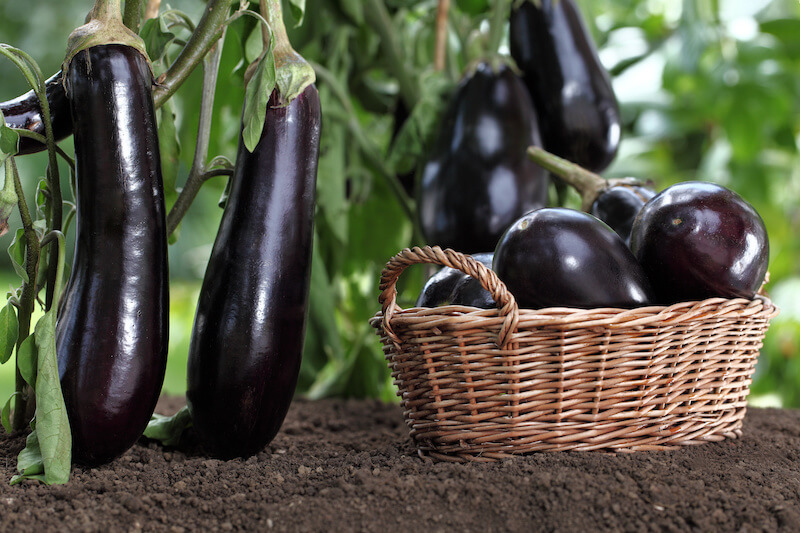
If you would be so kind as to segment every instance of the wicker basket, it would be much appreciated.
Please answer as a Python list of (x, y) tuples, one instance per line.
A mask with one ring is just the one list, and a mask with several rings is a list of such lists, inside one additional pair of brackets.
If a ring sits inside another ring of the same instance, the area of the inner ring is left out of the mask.
[[(599, 450), (615, 452), (664, 449), (740, 436), (753, 369), (770, 320), (778, 310), (764, 295), (752, 299), (716, 299), (626, 310), (553, 308), (537, 310), (519, 309), (512, 295), (494, 273), (470, 257), (448, 249), (425, 247), (404, 250), (388, 262), (381, 276), (381, 311), (371, 321), (382, 340), (387, 360), (402, 400), (405, 418), (420, 454), (451, 461), (488, 461), (536, 451)], [(396, 282), (405, 268), (416, 263), (431, 263), (453, 267), (479, 279), (498, 303), (498, 309), (486, 310), (460, 306), (402, 309), (396, 305)]]

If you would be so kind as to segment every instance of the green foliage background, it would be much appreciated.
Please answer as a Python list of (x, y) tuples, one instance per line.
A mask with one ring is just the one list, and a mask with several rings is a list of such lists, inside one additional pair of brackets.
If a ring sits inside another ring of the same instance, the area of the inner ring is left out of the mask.
[[(678, 181), (699, 179), (718, 182), (737, 190), (761, 212), (771, 236), (770, 294), (783, 311), (769, 330), (750, 400), (763, 404), (800, 407), (800, 238), (800, 5), (794, 0), (578, 0), (600, 50), (601, 59), (612, 74), (624, 116), (623, 146), (607, 177), (635, 176), (654, 180), (660, 189)], [(318, 85), (325, 114), (318, 185), (317, 235), (312, 277), (311, 310), (299, 390), (310, 396), (373, 396), (392, 401), (394, 393), (376, 336), (366, 322), (377, 309), (377, 280), (385, 260), (407, 245), (422, 244), (393, 188), (396, 174), (415, 168), (424, 150), (426, 133), (435, 125), (436, 113), (466, 64), (485, 53), (488, 28), (483, 2), (456, 2), (451, 13), (447, 69), (443, 75), (432, 73), (435, 0), (385, 0), (391, 17), (390, 31), (375, 22), (374, 0), (308, 0), (305, 23), (290, 33), (298, 51), (320, 66)], [(204, 187), (182, 225), (180, 237), (170, 248), (171, 286), (170, 362), (165, 390), (172, 393), (184, 392), (186, 355), (197, 294), (221, 212), (217, 204), (224, 187), (224, 178), (214, 178)], [(85, 0), (0, 1), (0, 40), (27, 50), (48, 73), (59, 69), (68, 33), (81, 23), (92, 2)], [(223, 51), (210, 154), (235, 155), (243, 95), (243, 57), (252, 62), (260, 51), (252, 20), (239, 20), (229, 29)], [(199, 69), (175, 96), (180, 153), (167, 154), (181, 184), (191, 164), (197, 126), (201, 78)], [(0, 99), (8, 99), (27, 90), (23, 79), (8, 62), (0, 63)], [(22, 176), (31, 192), (45, 168), (45, 156), (19, 157)], [(424, 278), (421, 267), (403, 276), (402, 304), (413, 302)], [(390, 143), (400, 102), (413, 113), (393, 149)], [(14, 388), (11, 364), (0, 367), (0, 398), (6, 399)], [(200, 0), (178, 0), (169, 3), (196, 18), (204, 7)], [(17, 283), (5, 256), (0, 282)], [(0, 247), (10, 245), (10, 234), (0, 238)], [(11, 228), (19, 227), (19, 218), (10, 220)], [(60, 144), (71, 152), (71, 139)]]

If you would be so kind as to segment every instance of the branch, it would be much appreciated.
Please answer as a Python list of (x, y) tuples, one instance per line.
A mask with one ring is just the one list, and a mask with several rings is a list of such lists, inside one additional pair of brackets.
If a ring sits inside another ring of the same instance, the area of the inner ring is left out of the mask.
[(153, 94), (155, 106), (159, 107), (174, 94), (222, 35), (229, 11), (231, 0), (211, 0), (196, 28), (189, 39), (186, 45), (181, 51), (175, 61), (166, 72), (161, 76)]
[(188, 178), (175, 203), (167, 216), (167, 234), (170, 235), (175, 231), (191, 205), (203, 184), (208, 178), (206, 171), (206, 167), (211, 129), (215, 92), (218, 75), (223, 43), (224, 32), (204, 62), (203, 83), (201, 101), (197, 139), (193, 163)]
[(142, 9), (144, 0), (125, 0), (125, 7), (123, 17), (123, 23), (134, 32), (138, 34), (142, 18)]

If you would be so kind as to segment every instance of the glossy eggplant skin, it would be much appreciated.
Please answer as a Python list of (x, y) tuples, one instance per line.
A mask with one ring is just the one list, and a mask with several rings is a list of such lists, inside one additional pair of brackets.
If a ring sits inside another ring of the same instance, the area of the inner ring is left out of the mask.
[[(44, 136), (46, 132), (39, 101), (32, 90), (14, 99), (0, 103), (0, 109), (4, 116), (6, 125), (14, 128), (25, 129)], [(72, 134), (73, 123), (69, 104), (63, 82), (63, 76), (61, 70), (46, 81), (46, 95), (49, 105), (55, 141), (59, 141)], [(46, 145), (26, 137), (19, 137), (19, 155), (24, 155), (46, 150)]]
[[(484, 289), (478, 281), (459, 270), (448, 267), (442, 267), (427, 280), (416, 302), (415, 307), (434, 307), (451, 304), (477, 307), (482, 308), (490, 308), (496, 306), (489, 292)], [(493, 252), (473, 254), (473, 258), (488, 268), (492, 268)]]
[(635, 220), (631, 237), (631, 248), (650, 279), (660, 303), (667, 304), (717, 297), (730, 298), (753, 298), (763, 282), (768, 268), (769, 246), (767, 231), (763, 221), (754, 208), (736, 193), (717, 184), (702, 182), (683, 182), (664, 189), (644, 206)]
[(599, 307), (632, 308), (650, 304), (653, 300), (653, 293), (646, 275), (627, 246), (615, 232), (600, 220), (586, 213), (564, 208), (546, 208), (527, 214), (511, 226), (499, 242), (494, 254), (493, 269), (515, 297), (520, 307), (533, 309), (551, 307), (595, 308)]
[(74, 122), (77, 175), (77, 237), (72, 273), (61, 303), (56, 340), (61, 384), (73, 435), (73, 460), (90, 466), (105, 463), (124, 453), (142, 434), (156, 405), (166, 369), (168, 337), (168, 273), (165, 213), (158, 138), (151, 90), (153, 77), (146, 59), (135, 49), (122, 45), (100, 45), (79, 53), (72, 59), (67, 76), (67, 91)]
[(200, 295), (189, 349), (187, 398), (195, 428), (204, 447), (215, 456), (225, 458), (254, 455), (270, 442), (280, 428), (293, 396), (300, 368), (307, 312), (313, 230), (315, 193), (321, 122), (320, 104), (317, 89), (312, 84), (286, 106), (281, 106), (275, 92), (270, 98), (262, 137), (252, 154), (247, 151), (241, 138), (229, 197), (212, 251)]
[(512, 11), (510, 18), (510, 52), (522, 72), (539, 117), (541, 134), (545, 149), (594, 172), (600, 172), (610, 164), (617, 152), (621, 131), (619, 107), (608, 74), (600, 62), (590, 35), (573, 0), (540, 0), (540, 6), (527, 1)]
[(591, 206), (590, 213), (609, 225), (626, 243), (630, 243), (630, 236), (634, 220), (643, 206), (657, 193), (648, 187), (638, 186), (617, 185), (602, 192)]
[(509, 67), (503, 65), (496, 70), (482, 62), (457, 88), (442, 122), (430, 156), (422, 171), (417, 193), (421, 229), (429, 244), (454, 249), (465, 254), (493, 250), (500, 236), (512, 222), (528, 211), (542, 207), (546, 204), (548, 179), (546, 172), (526, 157), (526, 149), (533, 144), (541, 146), (535, 112), (525, 86)]

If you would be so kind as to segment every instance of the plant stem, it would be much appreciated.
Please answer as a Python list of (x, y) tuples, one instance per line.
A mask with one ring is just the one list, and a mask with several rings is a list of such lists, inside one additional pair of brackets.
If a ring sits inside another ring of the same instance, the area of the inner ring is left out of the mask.
[(437, 8), (434, 59), (434, 70), (439, 71), (444, 70), (446, 63), (448, 19), (448, 15), (450, 4), (450, 0), (439, 0)]
[[(52, 127), (51, 115), (48, 101), (47, 101), (44, 83), (42, 82), (38, 94), (44, 123), (49, 159), (47, 173), (50, 209), (51, 215), (48, 226), (49, 231), (58, 231), (62, 230), (63, 206), (63, 199), (61, 189), (55, 139)], [(51, 309), (55, 287), (57, 282), (55, 269), (49, 267), (45, 301), (46, 309)], [(52, 248), (50, 252), (48, 265), (56, 264), (58, 257), (58, 249)]]
[(364, 13), (367, 24), (379, 34), (386, 58), (386, 65), (392, 68), (400, 88), (400, 95), (408, 109), (413, 109), (419, 99), (419, 89), (418, 84), (406, 63), (401, 43), (394, 28), (390, 15), (383, 0), (365, 0)]
[(167, 99), (173, 95), (191, 73), (196, 65), (200, 62), (210, 49), (219, 39), (223, 31), (228, 15), (231, 0), (211, 0), (196, 28), (174, 62), (159, 80), (159, 85), (155, 87), (153, 96), (156, 107), (160, 107)]
[(527, 151), (528, 157), (535, 163), (559, 177), (578, 192), (582, 199), (582, 210), (589, 212), (593, 203), (603, 191), (616, 186), (639, 186), (646, 185), (644, 181), (633, 178), (627, 178), (607, 180), (597, 174), (583, 168), (576, 164), (552, 154), (537, 146), (530, 146)]
[(490, 25), (490, 29), (488, 45), (488, 51), (490, 55), (497, 54), (504, 35), (505, 26), (508, 20), (510, 3), (509, 0), (495, 0), (495, 4)]
[(87, 21), (95, 19), (106, 21), (114, 19), (122, 20), (121, 7), (121, 0), (95, 0), (95, 4), (87, 17)]
[(206, 163), (208, 154), (216, 86), (224, 38), (224, 30), (222, 35), (204, 60), (203, 82), (197, 140), (192, 166), (186, 182), (174, 205), (167, 216), (167, 234), (171, 235), (176, 229), (182, 219), (185, 215), (203, 184), (208, 178), (206, 174)]
[[(16, 128), (12, 128), (22, 137), (30, 138), (46, 146), (47, 142), (46, 136), (29, 130)], [(69, 165), (71, 169), (75, 169), (75, 163), (72, 157), (71, 157), (62, 149), (56, 144), (55, 149), (58, 155)]]
[[(28, 277), (28, 282), (24, 283), (20, 298), (18, 318), (19, 324), (19, 333), (17, 343), (17, 353), (23, 341), (30, 335), (31, 318), (37, 291), (35, 286), (38, 272), (39, 252), (39, 243), (28, 206), (24, 196), (24, 190), (21, 183), (15, 161), (12, 157), (6, 168), (11, 170), (18, 199), (18, 205), (26, 239), (26, 273)], [(12, 425), (13, 429), (17, 431), (25, 429), (35, 411), (35, 396), (32, 389), (22, 377), (17, 363), (16, 368), (16, 394)]]
[(61, 295), (63, 290), (63, 282), (65, 262), (66, 244), (66, 240), (64, 234), (60, 231), (54, 230), (45, 235), (40, 244), (41, 248), (54, 242), (56, 243), (57, 256), (57, 260), (55, 269), (56, 273), (56, 283), (54, 293), (55, 297), (55, 301), (59, 301)]
[(125, 0), (125, 8), (123, 18), (123, 23), (134, 32), (138, 34), (142, 19), (142, 15), (144, 0)]

